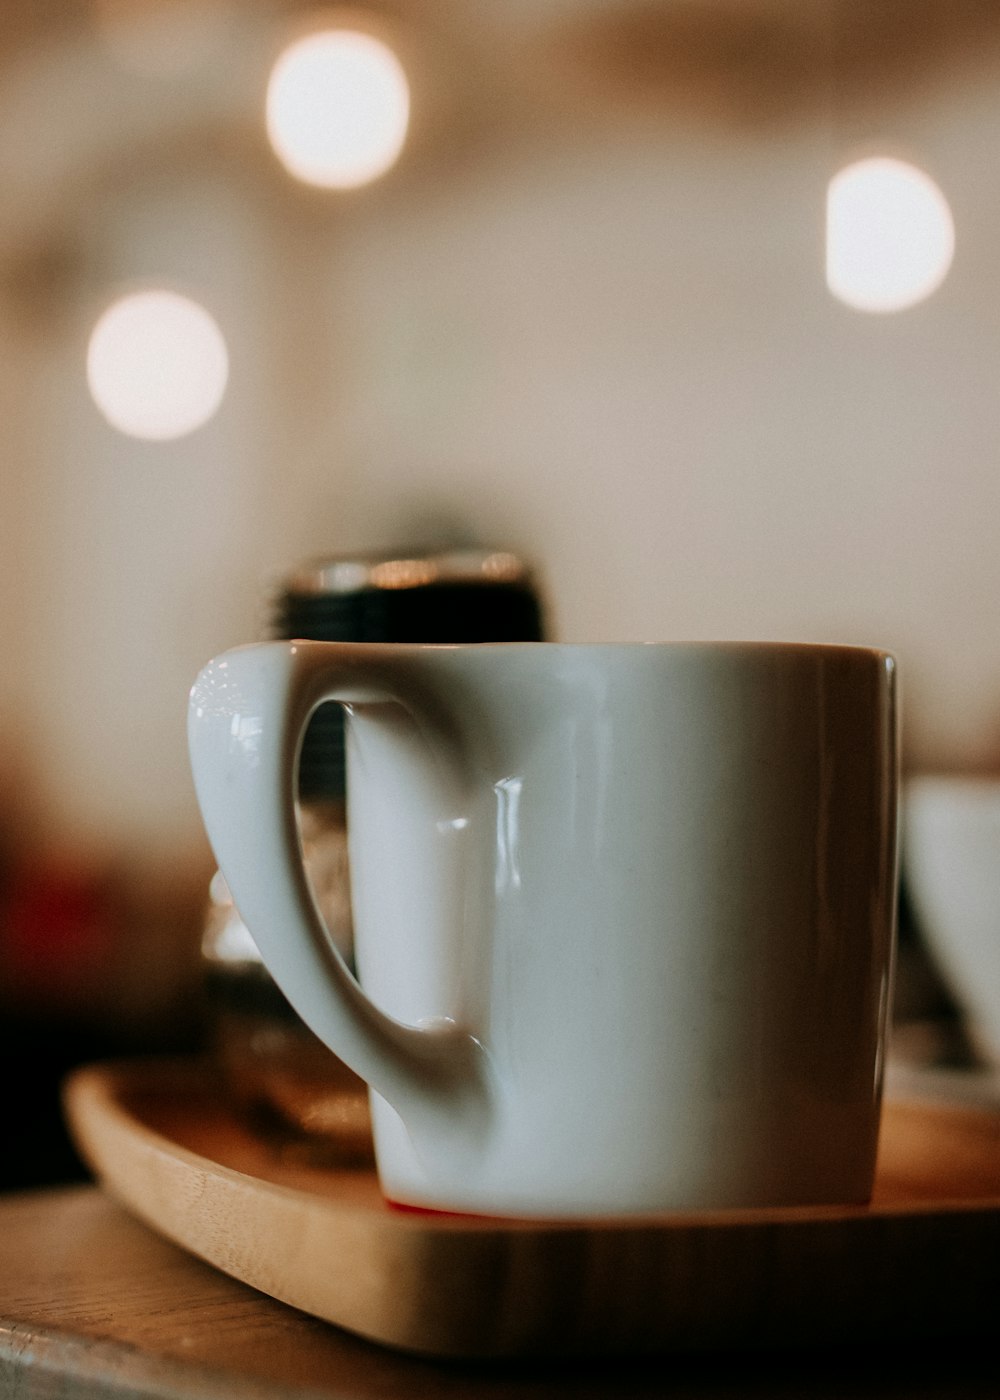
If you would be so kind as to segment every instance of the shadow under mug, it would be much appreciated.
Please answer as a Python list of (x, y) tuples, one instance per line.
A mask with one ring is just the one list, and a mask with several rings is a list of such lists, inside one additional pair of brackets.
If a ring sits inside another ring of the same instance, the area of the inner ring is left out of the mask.
[[(190, 752), (199, 802), (220, 868), (276, 982), (311, 1029), (372, 1087), (377, 1166), (385, 1195), (400, 1203), (490, 1215), (584, 1217), (868, 1200), (874, 1176), (895, 911), (897, 763), (895, 662), (869, 648), (757, 643), (443, 646), (286, 642), (240, 647), (211, 661), (193, 685), (189, 715)], [(347, 709), (349, 831), (357, 981), (327, 938), (304, 873), (295, 816), (295, 760), (310, 714), (331, 698)]]

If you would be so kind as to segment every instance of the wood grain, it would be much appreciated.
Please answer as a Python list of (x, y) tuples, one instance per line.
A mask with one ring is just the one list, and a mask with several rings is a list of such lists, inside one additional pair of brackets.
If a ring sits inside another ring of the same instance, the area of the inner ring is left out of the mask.
[(982, 1330), (982, 1341), (934, 1347), (921, 1342), (858, 1348), (847, 1339), (810, 1349), (797, 1347), (791, 1334), (780, 1349), (595, 1361), (432, 1363), (373, 1346), (272, 1300), (215, 1270), (147, 1228), (93, 1186), (0, 1197), (0, 1395), (6, 1400), (328, 1400), (621, 1400), (812, 1400), (993, 1400), (1000, 1391), (1000, 1371), (990, 1328)]
[(995, 1261), (1000, 1253), (1000, 1117), (975, 1111), (894, 1105), (886, 1114), (879, 1182), (872, 1207), (757, 1211), (618, 1222), (561, 1223), (500, 1221), (399, 1212), (385, 1205), (369, 1173), (328, 1172), (285, 1161), (232, 1116), (200, 1066), (155, 1066), (82, 1070), (67, 1085), (68, 1114), (82, 1152), (111, 1192), (141, 1219), (220, 1269), (285, 1302), (367, 1338), (410, 1352), (451, 1357), (607, 1355), (802, 1342), (975, 1334), (995, 1313)]

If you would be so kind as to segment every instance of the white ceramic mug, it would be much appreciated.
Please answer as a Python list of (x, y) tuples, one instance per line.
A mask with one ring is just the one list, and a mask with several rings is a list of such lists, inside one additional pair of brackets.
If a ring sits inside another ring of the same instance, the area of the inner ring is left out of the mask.
[[(376, 1153), (384, 1193), (397, 1202), (481, 1214), (562, 1217), (867, 1200), (873, 1183), (895, 904), (897, 770), (894, 660), (883, 652), (855, 647), (749, 644), (414, 646), (293, 642), (240, 647), (210, 662), (193, 687), (188, 728), (198, 799), (219, 864), (273, 977), (308, 1025), (373, 1088)], [(309, 714), (329, 698), (348, 708), (349, 834), (359, 982), (355, 982), (324, 933), (303, 872), (294, 811), (296, 753)]]
[(1000, 781), (991, 776), (929, 774), (910, 779), (905, 789), (903, 803), (903, 871), (919, 930), (946, 983), (961, 1007), (975, 1049), (987, 1062), (1000, 1067)]

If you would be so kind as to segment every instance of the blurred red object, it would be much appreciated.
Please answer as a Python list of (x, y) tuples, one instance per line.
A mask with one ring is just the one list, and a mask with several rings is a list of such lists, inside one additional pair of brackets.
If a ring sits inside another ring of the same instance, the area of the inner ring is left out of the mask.
[(76, 863), (31, 862), (8, 869), (0, 920), (0, 965), (6, 1001), (46, 1010), (65, 1011), (85, 1007), (98, 998), (114, 956), (116, 933), (121, 921), (114, 883), (106, 871)]

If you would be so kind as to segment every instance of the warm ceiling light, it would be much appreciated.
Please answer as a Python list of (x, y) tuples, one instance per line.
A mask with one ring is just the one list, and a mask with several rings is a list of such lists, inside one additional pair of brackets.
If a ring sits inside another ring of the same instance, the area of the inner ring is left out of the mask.
[(162, 441), (183, 437), (209, 420), (220, 406), (228, 378), (228, 353), (222, 333), (209, 312), (196, 302), (167, 290), (153, 290), (124, 296), (104, 311), (91, 334), (87, 354), (87, 375), (91, 396), (109, 423), (124, 434), (140, 439)]
[(368, 183), (386, 172), (396, 162), (406, 138), (410, 104), (407, 78), (394, 52), (378, 39), (360, 32), (335, 29), (311, 34), (290, 45), (277, 59), (268, 84), (266, 110), (268, 136), (277, 155), (292, 175), (307, 183), (327, 188), (352, 188)]
[(827, 201), (826, 278), (831, 293), (852, 308), (869, 312), (895, 312), (913, 305), (931, 295), (946, 277), (954, 256), (955, 234), (951, 210), (942, 192), (926, 173), (909, 163), (879, 156), (860, 161), (842, 169), (830, 182)]

